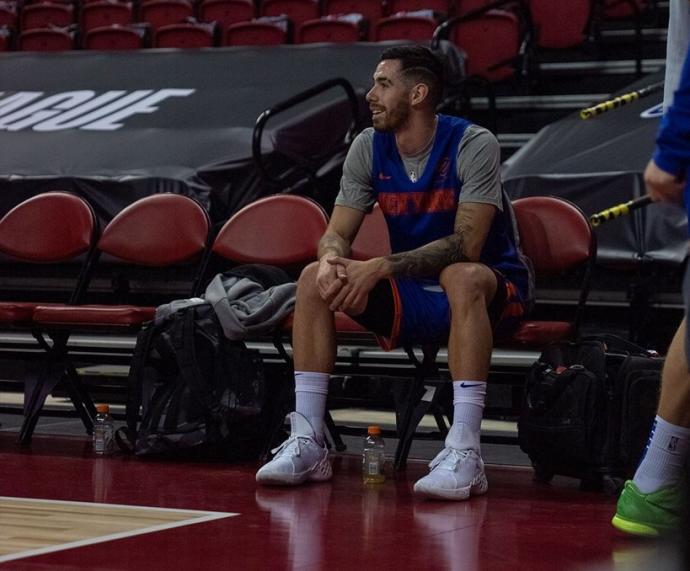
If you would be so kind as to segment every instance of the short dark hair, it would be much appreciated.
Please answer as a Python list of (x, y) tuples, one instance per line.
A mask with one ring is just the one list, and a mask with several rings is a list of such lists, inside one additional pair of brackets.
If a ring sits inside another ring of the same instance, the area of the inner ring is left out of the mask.
[(399, 60), (401, 64), (401, 71), (405, 77), (428, 85), (430, 101), (435, 108), (441, 100), (445, 79), (444, 66), (437, 56), (428, 48), (418, 45), (412, 46), (399, 46), (386, 49), (381, 56), (380, 61), (389, 60)]

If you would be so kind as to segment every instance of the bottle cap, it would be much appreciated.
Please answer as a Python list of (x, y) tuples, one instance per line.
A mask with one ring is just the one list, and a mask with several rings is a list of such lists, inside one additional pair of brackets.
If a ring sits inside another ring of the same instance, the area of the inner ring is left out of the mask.
[(104, 414), (110, 413), (109, 412), (109, 405), (107, 404), (98, 404), (97, 403), (96, 408), (97, 413)]
[(371, 435), (381, 435), (381, 428), (377, 425), (371, 425), (373, 426), (368, 426), (368, 434)]

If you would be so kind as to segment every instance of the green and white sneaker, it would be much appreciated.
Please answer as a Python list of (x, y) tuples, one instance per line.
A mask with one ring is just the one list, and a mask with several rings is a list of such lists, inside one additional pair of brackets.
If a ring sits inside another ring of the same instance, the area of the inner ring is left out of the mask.
[(646, 494), (642, 493), (630, 479), (625, 485), (617, 504), (617, 509), (612, 521), (613, 526), (626, 533), (648, 537), (658, 537), (676, 531), (680, 525), (684, 507), (685, 495), (684, 487), (679, 484), (662, 487), (657, 491)]

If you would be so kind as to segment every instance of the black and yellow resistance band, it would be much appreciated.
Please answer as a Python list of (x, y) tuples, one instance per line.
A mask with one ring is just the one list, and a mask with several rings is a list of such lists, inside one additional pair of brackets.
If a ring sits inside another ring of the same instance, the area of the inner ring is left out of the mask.
[(645, 195), (636, 199), (625, 202), (601, 211), (590, 216), (590, 222), (593, 227), (598, 227), (603, 223), (618, 217), (626, 215), (635, 210), (646, 206), (652, 203), (652, 199), (649, 195)]
[(626, 93), (591, 107), (580, 110), (580, 115), (581, 119), (589, 119), (616, 108), (626, 105), (651, 94), (662, 90), (664, 86), (663, 81), (648, 86), (632, 92)]

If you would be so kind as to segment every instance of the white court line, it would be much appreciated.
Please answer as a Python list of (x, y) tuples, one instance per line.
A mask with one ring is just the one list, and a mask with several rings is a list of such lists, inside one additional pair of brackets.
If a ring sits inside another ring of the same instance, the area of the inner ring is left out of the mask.
[(120, 532), (82, 540), (75, 541), (62, 544), (33, 549), (11, 554), (0, 556), (0, 563), (18, 559), (60, 551), (149, 533), (231, 517), (241, 515), (234, 512), (215, 512), (181, 509), (127, 505), (56, 500), (33, 498), (23, 498), (0, 496), (0, 500), (6, 500), (20, 502), (38, 502), (42, 503), (81, 506), (95, 506), (130, 509), (134, 511), (139, 510), (148, 510), (164, 512), (174, 512), (200, 516), (184, 520), (146, 527), (124, 532)]

